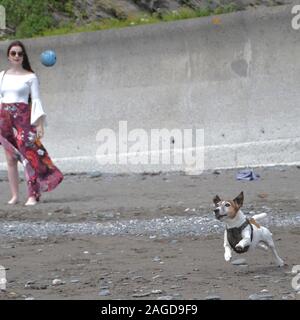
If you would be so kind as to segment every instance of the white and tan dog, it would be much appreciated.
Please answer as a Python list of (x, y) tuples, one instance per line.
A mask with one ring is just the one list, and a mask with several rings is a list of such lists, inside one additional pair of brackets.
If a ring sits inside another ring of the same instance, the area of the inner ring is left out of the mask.
[(224, 235), (224, 246), (225, 250), (224, 257), (226, 261), (230, 261), (232, 254), (232, 249), (238, 253), (243, 253), (256, 247), (267, 251), (270, 248), (275, 258), (276, 265), (282, 267), (284, 263), (277, 253), (272, 237), (272, 233), (265, 227), (259, 225), (256, 220), (263, 219), (266, 215), (266, 213), (258, 214), (249, 219), (248, 220), (241, 210), (243, 204), (244, 196), (243, 191), (233, 200), (221, 200), (217, 194), (213, 200), (215, 207), (214, 211), (216, 219), (226, 222), (226, 229)]

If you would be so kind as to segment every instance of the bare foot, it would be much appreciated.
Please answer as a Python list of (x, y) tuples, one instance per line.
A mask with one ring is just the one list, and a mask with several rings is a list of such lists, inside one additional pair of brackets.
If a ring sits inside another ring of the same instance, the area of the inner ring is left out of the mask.
[(13, 196), (7, 203), (11, 205), (18, 203), (18, 197), (17, 196)]
[(36, 197), (29, 197), (26, 203), (25, 202), (25, 206), (36, 205), (37, 203), (37, 202), (35, 198)]

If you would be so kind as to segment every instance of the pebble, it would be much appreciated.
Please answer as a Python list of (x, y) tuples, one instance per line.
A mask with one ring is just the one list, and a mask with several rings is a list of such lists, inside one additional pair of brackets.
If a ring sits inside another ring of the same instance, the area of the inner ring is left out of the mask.
[(34, 281), (30, 281), (32, 280), (28, 281), (27, 281), (25, 285), (25, 288), (31, 288), (31, 284), (32, 285), (36, 282)]
[(259, 292), (264, 293), (268, 293), (270, 291), (266, 289), (263, 289)]
[(283, 295), (282, 298), (284, 300), (290, 300), (295, 299), (295, 294), (291, 293), (287, 295)]
[(135, 281), (139, 279), (143, 279), (143, 277), (141, 276), (134, 276), (130, 279), (133, 281)]
[(161, 260), (159, 256), (155, 256), (152, 261), (155, 262), (160, 262)]
[(232, 265), (246, 265), (246, 259), (242, 258), (238, 259), (237, 259), (231, 262)]
[(271, 300), (273, 297), (273, 295), (271, 294), (251, 294), (248, 299), (251, 300)]
[(159, 289), (155, 289), (150, 292), (153, 294), (161, 294), (162, 292), (163, 291)]
[(92, 172), (88, 174), (88, 177), (91, 178), (97, 178), (102, 176), (102, 174), (103, 173), (99, 172), (95, 171), (97, 172)]
[(74, 280), (70, 280), (70, 283), (77, 283), (81, 281), (77, 279), (72, 279)]
[(65, 283), (60, 279), (55, 279), (52, 281), (52, 285), (61, 285)]
[(29, 281), (25, 284), (25, 288), (27, 288), (35, 290), (44, 290), (48, 288), (48, 285), (46, 284), (36, 284), (35, 281)]
[(167, 296), (162, 296), (157, 298), (157, 300), (174, 300), (174, 297), (170, 295), (165, 295)]
[(110, 219), (114, 218), (114, 213), (105, 213), (103, 216), (106, 218)]
[(70, 214), (71, 212), (71, 208), (68, 206), (64, 207), (61, 207), (53, 211), (56, 213), (61, 212), (62, 212), (66, 214)]
[(110, 291), (107, 289), (102, 289), (104, 290), (100, 290), (99, 295), (100, 296), (109, 296), (110, 295)]
[(8, 295), (14, 297), (12, 296), (17, 296), (17, 293), (13, 292), (9, 292)]
[(133, 297), (145, 297), (151, 295), (151, 292), (145, 292), (143, 293), (136, 293), (131, 296)]
[(217, 295), (210, 295), (206, 297), (205, 296), (204, 300), (221, 300), (221, 297)]

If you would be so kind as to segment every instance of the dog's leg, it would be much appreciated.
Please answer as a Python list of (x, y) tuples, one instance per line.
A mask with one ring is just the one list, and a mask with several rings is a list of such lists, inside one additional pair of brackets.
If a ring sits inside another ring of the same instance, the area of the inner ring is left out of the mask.
[(257, 248), (260, 249), (265, 250), (263, 251), (268, 251), (268, 246), (265, 244), (261, 242), (260, 241), (257, 245)]
[(242, 235), (242, 240), (235, 246), (237, 250), (241, 250), (245, 248), (246, 246), (250, 246), (251, 242), (251, 230), (250, 226), (248, 226), (243, 230)]
[(229, 245), (227, 237), (227, 230), (225, 230), (224, 235), (224, 247), (225, 251), (224, 256), (226, 262), (230, 261), (232, 256), (231, 251), (230, 245)]
[(267, 229), (266, 229), (264, 242), (266, 242), (268, 246), (269, 246), (272, 251), (273, 255), (274, 255), (277, 266), (281, 267), (284, 266), (284, 262), (280, 257), (277, 252), (275, 246), (274, 241), (273, 241), (271, 232)]

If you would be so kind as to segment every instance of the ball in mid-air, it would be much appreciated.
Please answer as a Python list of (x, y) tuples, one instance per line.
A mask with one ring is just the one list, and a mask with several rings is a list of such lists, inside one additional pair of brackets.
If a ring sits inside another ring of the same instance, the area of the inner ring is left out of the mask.
[(56, 62), (56, 55), (55, 51), (51, 50), (47, 50), (43, 52), (42, 52), (40, 56), (41, 63), (45, 66), (49, 67), (54, 65)]

